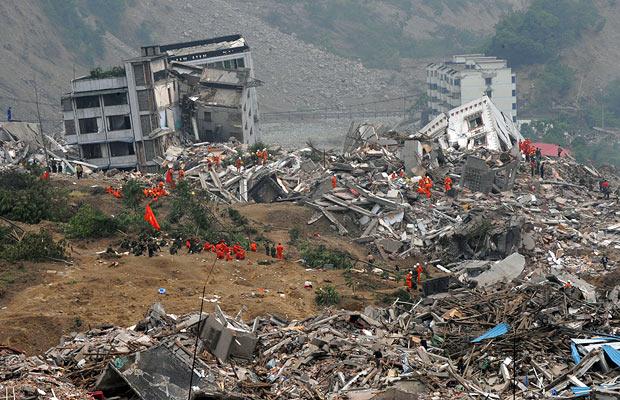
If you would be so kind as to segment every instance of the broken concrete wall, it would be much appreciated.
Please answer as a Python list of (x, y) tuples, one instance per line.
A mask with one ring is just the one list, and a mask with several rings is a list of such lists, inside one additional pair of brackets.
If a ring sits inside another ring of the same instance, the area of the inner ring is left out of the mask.
[(210, 352), (220, 360), (224, 362), (231, 358), (251, 359), (258, 341), (255, 335), (248, 331), (246, 331), (230, 326), (224, 321), (217, 317), (211, 315), (201, 329), (200, 336), (205, 342)]

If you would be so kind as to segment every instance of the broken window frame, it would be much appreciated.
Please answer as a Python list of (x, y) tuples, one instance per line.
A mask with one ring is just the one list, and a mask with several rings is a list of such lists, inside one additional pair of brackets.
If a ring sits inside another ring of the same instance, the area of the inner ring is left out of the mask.
[(109, 142), (108, 145), (109, 153), (111, 157), (122, 157), (131, 155), (135, 155), (135, 151), (134, 148), (133, 143), (115, 141), (113, 142)]
[(82, 118), (78, 120), (79, 126), (79, 133), (82, 134), (90, 134), (99, 132), (98, 122), (98, 118), (94, 117), (90, 118)]
[(97, 143), (93, 144), (85, 144), (81, 145), (81, 152), (84, 159), (98, 159), (103, 158), (102, 150), (101, 148), (101, 144)]
[(113, 115), (107, 117), (108, 131), (114, 131), (127, 130), (131, 129), (131, 119), (129, 115)]
[(76, 109), (81, 109), (96, 108), (100, 107), (100, 103), (99, 96), (81, 96), (75, 98)]
[(103, 100), (103, 103), (105, 107), (112, 106), (127, 105), (128, 104), (127, 95), (124, 91), (120, 93), (114, 93), (106, 94), (102, 96)]

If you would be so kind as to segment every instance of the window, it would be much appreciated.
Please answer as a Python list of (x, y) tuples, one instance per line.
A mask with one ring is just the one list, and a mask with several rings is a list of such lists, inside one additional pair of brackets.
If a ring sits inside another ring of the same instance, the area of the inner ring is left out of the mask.
[(61, 101), (62, 110), (65, 111), (73, 111), (71, 98), (62, 98)]
[(460, 86), (460, 79), (455, 79), (454, 81), (454, 85), (456, 86)]
[(517, 122), (517, 118), (518, 117), (514, 116), (513, 115), (512, 120), (515, 124)]
[(512, 75), (512, 83), (515, 84), (516, 82), (516, 75)]
[(172, 99), (171, 88), (169, 87), (168, 86), (167, 91), (169, 103), (170, 104), (172, 104)]
[(93, 159), (102, 158), (101, 145), (97, 143), (98, 144), (86, 144), (81, 146), (82, 150), (83, 157), (86, 159)]
[(515, 110), (517, 109), (517, 103), (512, 103), (512, 109)]
[(210, 112), (203, 112), (203, 121), (206, 122), (212, 122), (212, 113)]
[(74, 120), (65, 120), (64, 122), (65, 130), (65, 134), (68, 135), (76, 135), (75, 126)]
[(97, 118), (86, 118), (82, 119), (79, 119), (79, 133), (82, 134), (94, 133), (98, 132), (98, 129)]
[(492, 78), (485, 78), (485, 84), (488, 85), (492, 85)]
[(154, 81), (157, 82), (163, 80), (165, 80), (167, 76), (167, 72), (164, 68), (164, 70), (158, 71), (154, 73)]
[(124, 142), (110, 142), (109, 145), (110, 153), (111, 157), (115, 157), (133, 155), (135, 154), (133, 144)]
[(490, 98), (492, 97), (492, 92), (491, 90), (487, 90), (485, 93), (486, 96)]
[(141, 115), (140, 118), (140, 122), (141, 126), (142, 134), (145, 135), (149, 134), (152, 130), (151, 125), (150, 115)]
[(112, 106), (123, 105), (128, 104), (127, 99), (127, 94), (125, 93), (115, 93), (111, 94), (103, 95), (103, 102), (105, 106)]
[(467, 118), (467, 119), (469, 130), (473, 130), (483, 125), (483, 123), (481, 114), (475, 114), (471, 116)]
[(79, 109), (92, 108), (99, 107), (99, 97), (97, 96), (86, 96), (82, 97), (77, 97), (75, 101), (76, 101), (76, 108)]
[(133, 67), (135, 82), (136, 86), (143, 86), (146, 84), (144, 67), (143, 64), (134, 64)]
[(512, 92), (512, 97), (516, 97), (516, 90), (513, 89)]
[(149, 90), (142, 90), (137, 92), (139, 110), (142, 111), (151, 111), (153, 107), (153, 99), (152, 92)]
[(111, 116), (107, 117), (108, 121), (108, 130), (111, 131), (124, 130), (131, 129), (131, 124), (129, 115), (119, 115), (117, 116)]
[(236, 59), (237, 67), (238, 68), (245, 68), (245, 63), (243, 58), (238, 58), (240, 59)]

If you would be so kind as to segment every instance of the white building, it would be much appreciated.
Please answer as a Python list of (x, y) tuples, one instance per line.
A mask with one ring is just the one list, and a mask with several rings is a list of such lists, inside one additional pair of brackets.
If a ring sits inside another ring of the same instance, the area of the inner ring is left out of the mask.
[[(263, 83), (255, 79), (250, 47), (241, 35), (230, 35), (227, 36), (181, 43), (142, 47), (142, 55), (164, 55), (171, 64), (173, 69), (181, 74), (188, 73), (187, 68), (196, 67), (207, 70), (220, 70), (212, 74), (206, 74), (202, 78), (203, 85), (207, 79), (212, 82), (211, 87), (217, 86), (218, 76), (224, 75), (221, 84), (219, 96), (226, 99), (221, 107), (230, 108), (235, 105), (241, 105), (243, 112), (243, 124), (239, 121), (237, 125), (243, 130), (242, 136), (237, 135), (236, 130), (229, 135), (236, 137), (244, 143), (253, 144), (261, 140), (260, 119), (256, 88)], [(205, 119), (205, 126), (209, 126), (207, 135), (210, 139), (213, 132), (219, 138), (227, 137), (229, 131), (226, 127), (227, 124), (209, 123), (210, 114), (204, 114), (198, 117)], [(243, 83), (235, 77), (234, 82), (228, 81), (223, 71), (243, 71)], [(229, 90), (231, 84), (237, 85), (236, 90), (243, 91), (241, 99), (234, 99), (232, 93), (222, 94)], [(198, 135), (204, 139), (204, 132), (200, 131)], [(191, 135), (190, 138), (194, 140), (196, 135)]]
[(441, 113), (484, 96), (490, 98), (497, 107), (506, 115), (510, 115), (513, 122), (517, 120), (516, 76), (508, 65), (506, 60), (499, 59), (481, 54), (455, 55), (450, 62), (432, 63), (427, 66), (427, 84), (428, 106), (433, 117)]
[(456, 147), (463, 150), (482, 147), (495, 151), (508, 151), (515, 147), (523, 138), (509, 115), (502, 112), (488, 97), (484, 96), (443, 113), (441, 113), (420, 130), (414, 137), (429, 140), (436, 140), (444, 150)]
[[(103, 169), (139, 167), (144, 170), (158, 168), (158, 159), (163, 157), (166, 149), (182, 131), (191, 132), (190, 138), (194, 139), (194, 126), (183, 123), (181, 108), (181, 82), (179, 78), (180, 69), (186, 68), (194, 71), (199, 81), (203, 69), (217, 69), (238, 71), (245, 77), (244, 81), (225, 84), (219, 92), (232, 91), (234, 99), (228, 104), (235, 113), (234, 118), (221, 124), (238, 129), (233, 136), (246, 143), (252, 144), (260, 140), (259, 118), (256, 91), (257, 82), (254, 78), (251, 55), (244, 38), (239, 35), (161, 46), (142, 47), (142, 56), (124, 61), (124, 67), (101, 73), (76, 79), (71, 82), (71, 92), (62, 96), (66, 143), (78, 145), (81, 158)], [(208, 118), (223, 119), (221, 107), (216, 114), (201, 114), (206, 123)], [(228, 140), (224, 133), (209, 138)], [(219, 125), (215, 124), (205, 130), (217, 131)], [(243, 110), (243, 115), (237, 115), (239, 110)]]
[(116, 168), (131, 168), (138, 167), (144, 170), (157, 167), (156, 157), (162, 157), (169, 142), (174, 139), (175, 130), (180, 128), (180, 117), (178, 91), (178, 82), (167, 72), (167, 60), (161, 56), (135, 58), (125, 61), (124, 68), (116, 68), (114, 73), (98, 77), (85, 76), (72, 81), (72, 91), (61, 98), (64, 116), (65, 138), (68, 144), (78, 145), (81, 158), (103, 169)]

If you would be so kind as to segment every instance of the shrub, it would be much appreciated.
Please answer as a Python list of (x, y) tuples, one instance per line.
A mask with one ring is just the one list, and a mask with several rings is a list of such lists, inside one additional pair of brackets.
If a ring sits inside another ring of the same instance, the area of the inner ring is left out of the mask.
[(125, 183), (122, 188), (123, 202), (126, 206), (135, 210), (139, 207), (141, 201), (144, 197), (142, 185), (137, 181), (132, 179)]
[(290, 241), (290, 243), (293, 244), (297, 243), (299, 240), (301, 235), (301, 231), (299, 227), (296, 226), (288, 230)]
[(66, 191), (54, 188), (49, 182), (42, 181), (36, 176), (27, 173), (3, 172), (0, 175), (0, 215), (9, 219), (23, 222), (33, 224), (39, 223), (41, 220), (64, 221), (69, 217), (69, 210), (67, 204), (68, 195)]
[(327, 264), (332, 264), (336, 268), (348, 269), (352, 267), (352, 259), (350, 255), (345, 252), (326, 248), (324, 245), (314, 246), (304, 245), (301, 250), (301, 254), (307, 265), (313, 268), (317, 268), (322, 267)]
[[(192, 191), (187, 182), (180, 181), (171, 196), (171, 210), (167, 219), (168, 224), (175, 230), (186, 235), (203, 237), (212, 239), (216, 236), (214, 226), (216, 222), (206, 204), (211, 199), (205, 192), (199, 191)], [(179, 224), (179, 228), (174, 226)]]
[(27, 233), (21, 240), (10, 243), (5, 242), (0, 251), (0, 258), (4, 259), (11, 262), (22, 261), (47, 261), (51, 259), (66, 259), (66, 245), (63, 239), (59, 242), (54, 241), (50, 233), (42, 230), (38, 233)]
[(249, 223), (248, 219), (244, 216), (237, 210), (229, 207), (227, 210), (229, 216), (234, 223), (240, 226), (245, 226), (249, 224)]
[(327, 285), (327, 286), (320, 288), (315, 291), (315, 300), (316, 304), (321, 306), (325, 306), (325, 307), (338, 304), (340, 301), (340, 296), (337, 291), (335, 287), (331, 285)]
[(73, 238), (99, 238), (112, 236), (117, 230), (119, 225), (116, 220), (106, 215), (105, 214), (89, 205), (83, 205), (73, 217), (69, 221), (65, 230), (68, 237)]
[(139, 234), (145, 231), (149, 231), (151, 230), (150, 226), (144, 219), (143, 213), (137, 212), (128, 212), (124, 211), (115, 218), (117, 229), (121, 231), (126, 233)]

